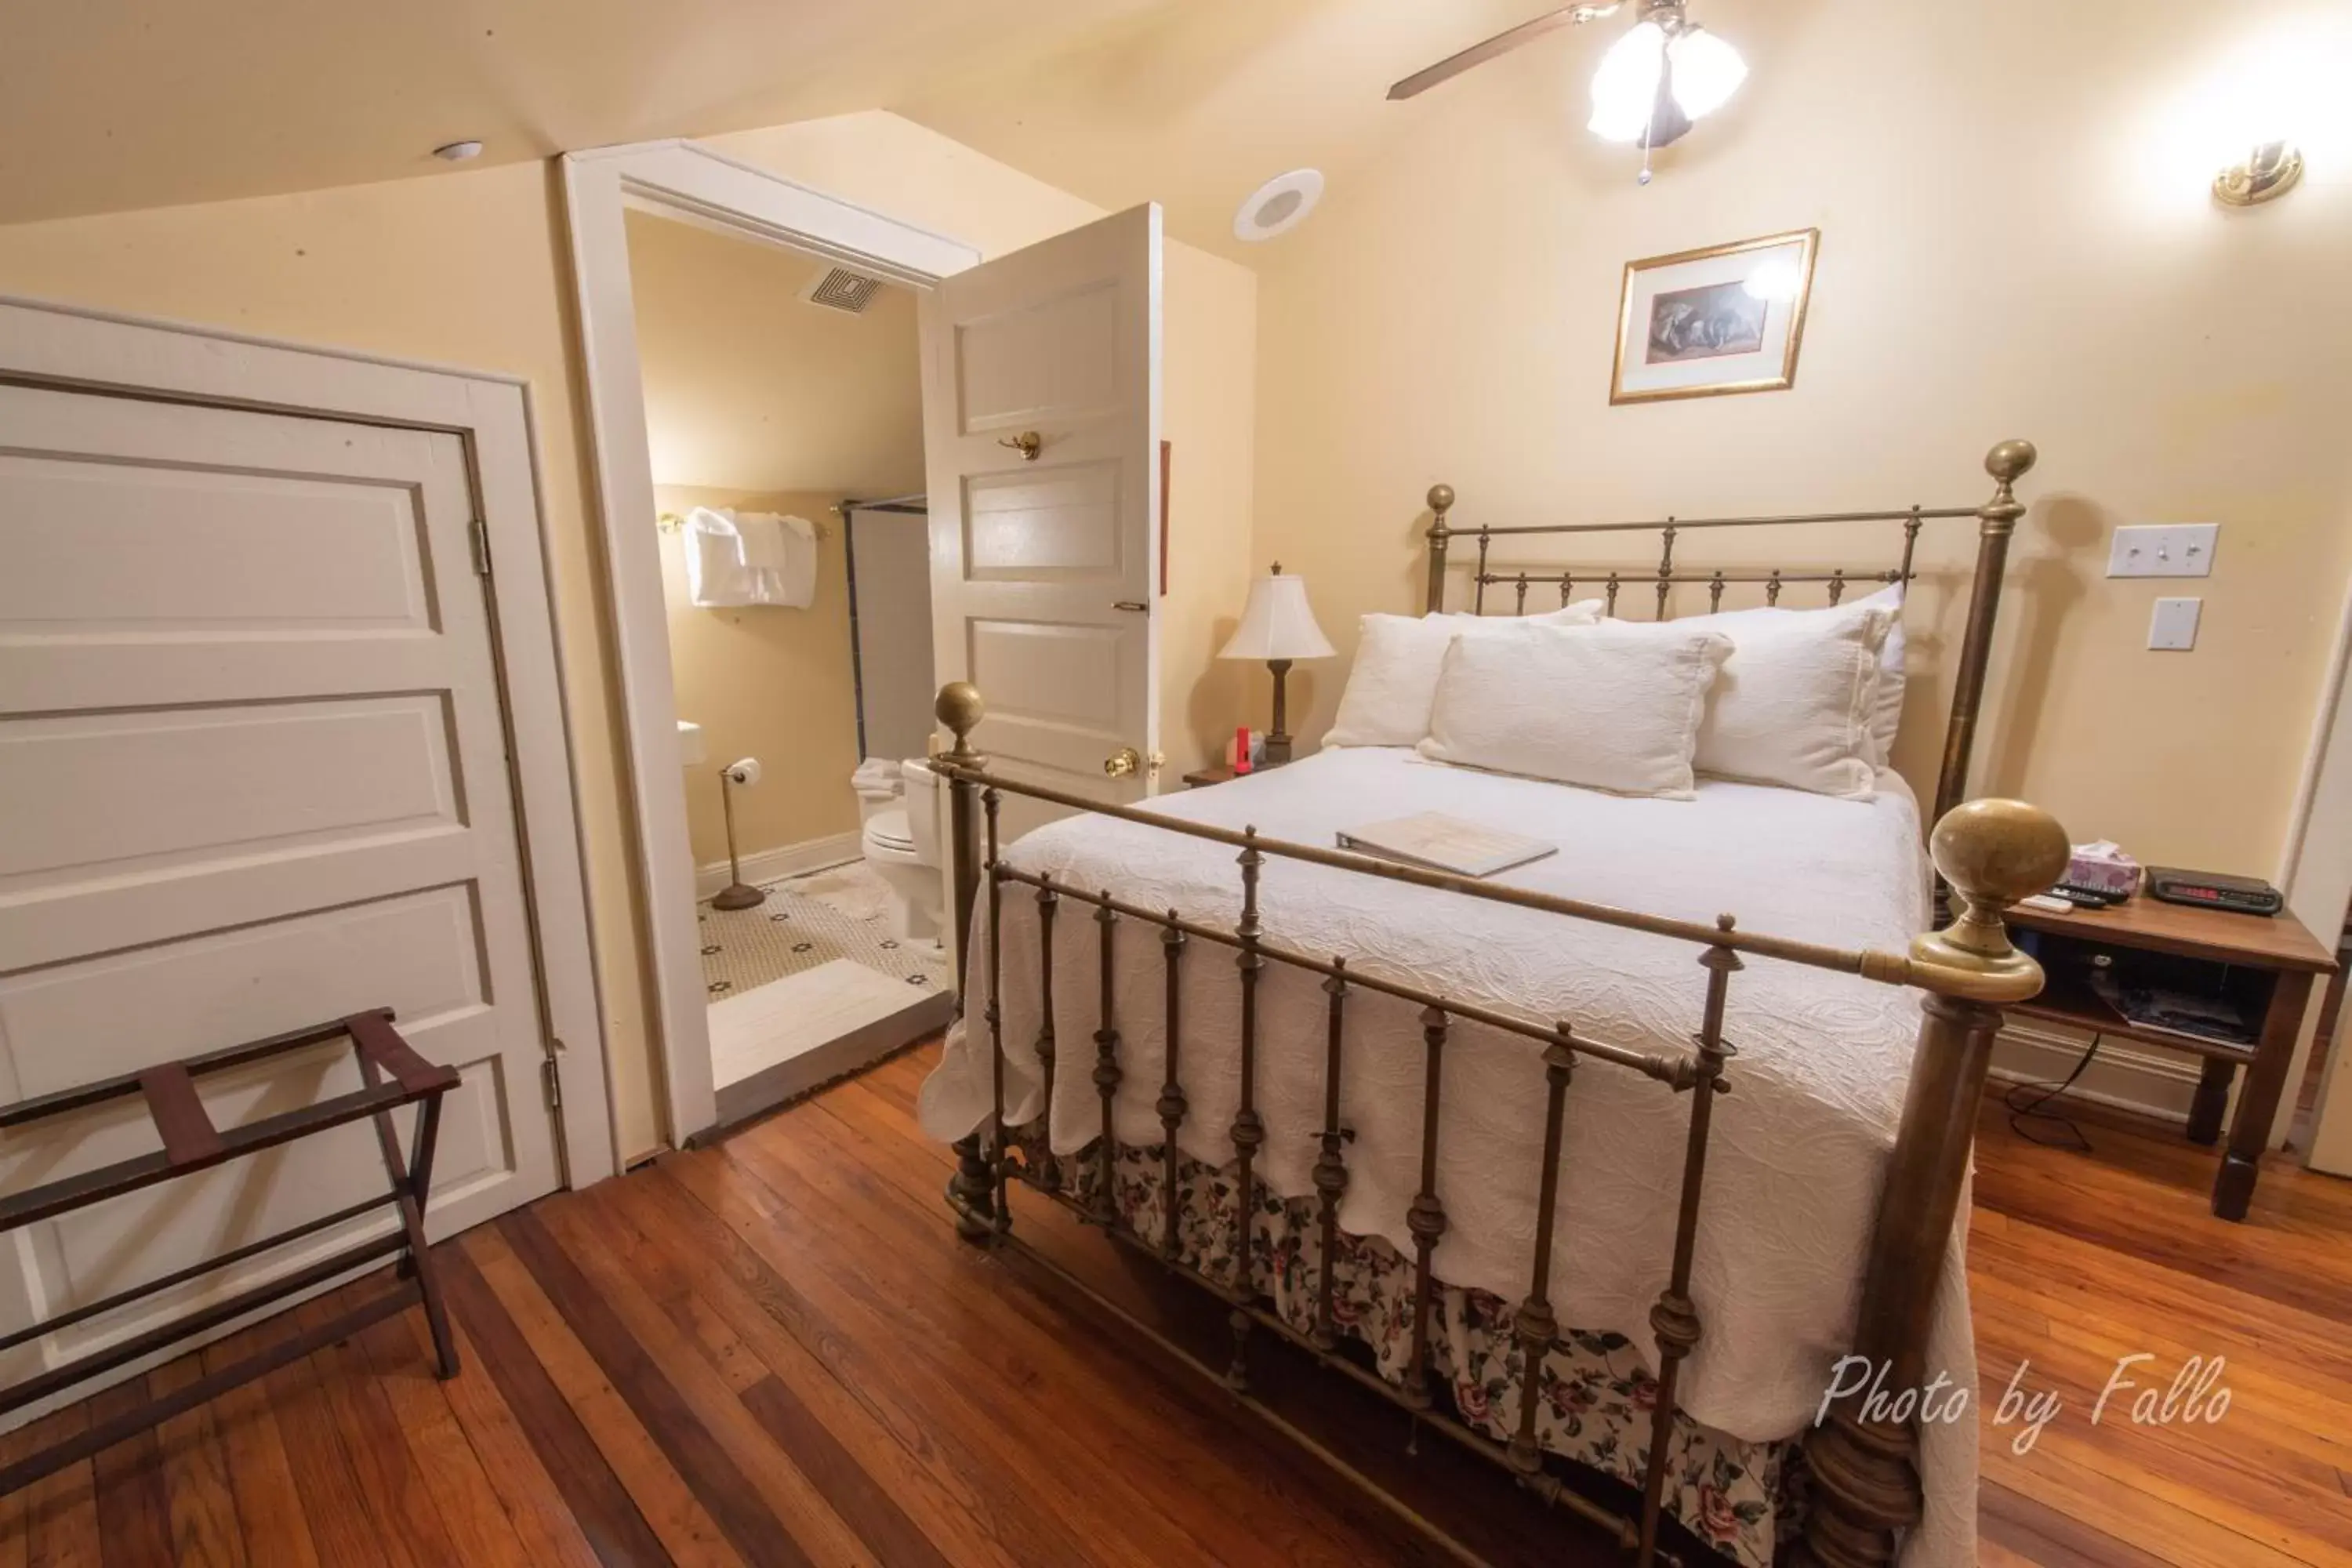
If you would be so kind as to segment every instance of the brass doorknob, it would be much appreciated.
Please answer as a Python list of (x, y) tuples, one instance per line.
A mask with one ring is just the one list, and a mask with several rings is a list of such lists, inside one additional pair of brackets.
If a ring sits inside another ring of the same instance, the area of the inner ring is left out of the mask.
[(1041, 436), (1036, 431), (1024, 431), (1010, 438), (999, 438), (997, 445), (1019, 451), (1024, 461), (1034, 461), (1038, 458), (1043, 443)]
[(1138, 750), (1131, 746), (1126, 746), (1106, 758), (1102, 766), (1106, 774), (1114, 778), (1132, 776), (1139, 771), (1143, 764), (1143, 758)]

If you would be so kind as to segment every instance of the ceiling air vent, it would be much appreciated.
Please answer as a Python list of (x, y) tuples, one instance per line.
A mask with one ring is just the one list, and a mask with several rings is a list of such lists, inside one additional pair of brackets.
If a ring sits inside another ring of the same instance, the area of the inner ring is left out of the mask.
[(857, 274), (835, 266), (818, 278), (802, 296), (810, 303), (853, 314), (863, 313), (881, 287), (880, 280)]

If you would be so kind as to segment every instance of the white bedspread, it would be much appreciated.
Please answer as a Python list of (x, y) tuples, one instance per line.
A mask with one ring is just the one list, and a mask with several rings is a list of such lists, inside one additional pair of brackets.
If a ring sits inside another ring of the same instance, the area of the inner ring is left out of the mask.
[[(1835, 1359), (1850, 1343), (1864, 1260), (1899, 1114), (1919, 1013), (1916, 993), (1785, 963), (1753, 958), (1730, 981), (1725, 1035), (1738, 1048), (1717, 1106), (1692, 1283), (1705, 1335), (1685, 1367), (1677, 1401), (1696, 1419), (1748, 1441), (1782, 1440), (1811, 1422)], [(1338, 829), (1429, 809), (1559, 842), (1561, 851), (1494, 879), (1643, 911), (1706, 921), (1725, 910), (1758, 932), (1900, 952), (1926, 921), (1929, 886), (1914, 798), (1891, 773), (1871, 803), (1708, 781), (1693, 802), (1635, 799), (1438, 765), (1395, 749), (1332, 750), (1223, 786), (1160, 798), (1160, 814), (1328, 846)], [(1524, 1016), (1568, 1020), (1580, 1035), (1646, 1049), (1686, 1050), (1699, 1018), (1706, 976), (1690, 944), (1268, 857), (1260, 898), (1267, 940)], [(1655, 1361), (1647, 1315), (1668, 1275), (1689, 1100), (1641, 1076), (1588, 1058), (1570, 1088), (1551, 1299), (1562, 1324), (1625, 1334)], [(1538, 1047), (1526, 1039), (1457, 1021), (1446, 1047), (1437, 1189), (1449, 1222), (1433, 1260), (1444, 1279), (1519, 1300), (1529, 1285), (1544, 1103)], [(1404, 1214), (1418, 1184), (1424, 1050), (1416, 1008), (1360, 989), (1349, 998), (1342, 1120), (1356, 1130), (1340, 1224), (1413, 1252)], [(1008, 864), (1131, 902), (1230, 927), (1240, 909), (1234, 850), (1115, 819), (1082, 816), (1045, 826), (1011, 847)], [(1257, 1168), (1277, 1194), (1307, 1196), (1320, 1121), (1327, 999), (1317, 977), (1275, 963), (1261, 972), (1258, 1104), (1267, 1131)], [(1238, 985), (1232, 950), (1195, 942), (1184, 956), (1181, 1067), (1191, 1110), (1179, 1144), (1196, 1159), (1228, 1164), (1238, 1081)], [(1099, 932), (1090, 907), (1065, 900), (1055, 922), (1055, 1151), (1075, 1153), (1101, 1131), (1092, 1035), (1100, 1025)], [(1113, 934), (1121, 1084), (1114, 1110), (1121, 1142), (1157, 1144), (1165, 1034), (1163, 958), (1158, 929), (1121, 921)], [(1038, 1113), (1039, 920), (1033, 890), (1006, 883), (1002, 956), (1008, 1118), (1021, 1123)], [(991, 1100), (988, 1043), (977, 1021), (989, 987), (984, 896), (972, 936), (969, 1033), (960, 1026), (920, 1097), (925, 1130), (950, 1141), (987, 1121)], [(1905, 1554), (1913, 1568), (1973, 1562), (1976, 1430), (1973, 1419), (1924, 1433), (1928, 1521)], [(1977, 1387), (1958, 1234), (1948, 1257), (1927, 1364), (1966, 1389)]]

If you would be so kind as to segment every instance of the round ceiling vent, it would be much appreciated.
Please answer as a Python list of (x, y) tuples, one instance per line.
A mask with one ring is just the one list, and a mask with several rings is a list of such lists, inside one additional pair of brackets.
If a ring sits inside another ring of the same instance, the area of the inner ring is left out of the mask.
[(1324, 181), (1319, 170), (1302, 168), (1283, 174), (1263, 184), (1241, 204), (1234, 219), (1234, 233), (1238, 239), (1254, 242), (1270, 239), (1298, 225), (1313, 209), (1323, 192)]

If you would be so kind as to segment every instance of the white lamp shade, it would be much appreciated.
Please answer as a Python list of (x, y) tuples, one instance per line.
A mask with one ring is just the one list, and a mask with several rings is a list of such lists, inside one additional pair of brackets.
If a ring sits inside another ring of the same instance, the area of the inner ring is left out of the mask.
[(1606, 51), (1591, 83), (1592, 113), (1587, 127), (1606, 141), (1629, 143), (1640, 138), (1650, 123), (1664, 64), (1665, 34), (1655, 23), (1644, 21), (1627, 31)]
[(1592, 112), (1587, 127), (1606, 141), (1633, 142), (1652, 129), (1662, 74), (1675, 106), (1692, 121), (1720, 109), (1736, 92), (1748, 72), (1743, 59), (1730, 45), (1702, 27), (1685, 26), (1671, 37), (1654, 22), (1643, 22), (1627, 31), (1605, 54), (1591, 83)]
[(1672, 64), (1670, 89), (1683, 112), (1695, 121), (1721, 107), (1744, 81), (1748, 70), (1738, 53), (1720, 37), (1702, 28), (1689, 26), (1678, 33), (1669, 43), (1666, 50)]
[(1222, 658), (1250, 659), (1310, 659), (1332, 656), (1335, 651), (1314, 619), (1303, 577), (1293, 574), (1276, 574), (1255, 579), (1239, 626), (1218, 656)]

